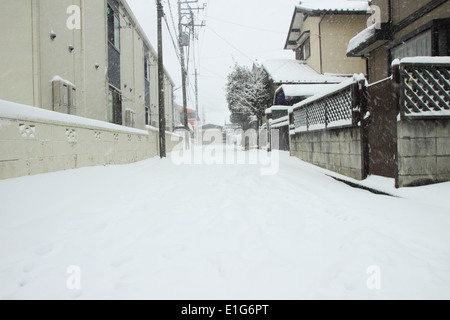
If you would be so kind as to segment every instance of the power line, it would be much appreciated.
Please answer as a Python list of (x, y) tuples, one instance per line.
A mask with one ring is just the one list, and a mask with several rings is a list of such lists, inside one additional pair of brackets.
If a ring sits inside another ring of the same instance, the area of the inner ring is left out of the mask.
[(175, 24), (175, 21), (170, 0), (167, 0), (169, 8), (170, 15), (171, 17), (172, 23), (174, 30), (175, 34), (178, 40), (179, 35), (177, 33), (177, 28)]
[(226, 78), (217, 76), (203, 75), (204, 74), (200, 75), (201, 74), (197, 75), (202, 78), (208, 78), (215, 79), (226, 80)]
[(165, 13), (164, 16), (163, 15), (166, 25), (167, 29), (171, 38), (174, 49), (180, 63), (181, 60), (179, 52), (179, 50), (178, 46), (177, 46), (173, 36), (170, 29)]
[(286, 32), (276, 31), (268, 29), (258, 28), (259, 27), (250, 26), (234, 22), (222, 19), (209, 16), (209, 18), (214, 20), (229, 24), (235, 25), (241, 27), (256, 30), (266, 32), (268, 32), (280, 34), (286, 34)]
[(205, 70), (213, 74), (214, 75), (223, 79), (227, 79), (226, 78), (214, 71), (207, 68), (203, 66), (202, 65), (201, 69)]
[[(271, 50), (267, 50), (259, 51), (249, 52), (249, 54), (258, 54), (265, 53), (276, 52), (280, 52), (284, 50), (280, 49), (273, 49)], [(203, 60), (221, 59), (230, 57), (230, 55), (223, 55), (219, 56), (203, 57), (202, 58)]]
[(251, 58), (246, 54), (238, 48), (235, 46), (230, 42), (224, 38), (210, 27), (211, 26), (207, 26), (207, 28), (208, 28), (217, 36), (230, 46), (241, 54), (252, 62), (255, 61)]
[[(208, 20), (209, 14), (209, 0), (206, 1), (205, 18), (205, 26)], [(198, 49), (199, 63), (200, 66), (200, 62), (201, 54), (204, 44), (203, 40), (200, 45), (199, 43)], [(206, 30), (207, 29), (203, 29), (203, 35), (205, 34)]]

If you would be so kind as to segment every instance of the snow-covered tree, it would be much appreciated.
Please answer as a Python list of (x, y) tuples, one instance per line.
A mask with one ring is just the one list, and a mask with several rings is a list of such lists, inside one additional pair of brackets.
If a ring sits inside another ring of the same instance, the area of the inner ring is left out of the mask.
[(228, 76), (228, 82), (226, 88), (228, 106), (232, 114), (231, 118), (231, 122), (240, 124), (245, 131), (252, 126), (252, 121), (256, 118), (258, 126), (261, 125), (264, 111), (269, 104), (272, 98), (270, 92), (270, 83), (266, 73), (258, 71), (252, 72), (247, 66), (241, 66), (236, 63), (232, 71)]

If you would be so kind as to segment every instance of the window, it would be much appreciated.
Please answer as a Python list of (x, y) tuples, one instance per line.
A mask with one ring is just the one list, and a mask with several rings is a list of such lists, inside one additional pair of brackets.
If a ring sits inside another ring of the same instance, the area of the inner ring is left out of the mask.
[(407, 57), (424, 56), (432, 56), (432, 36), (431, 29), (427, 31), (422, 33), (410, 39), (395, 47), (391, 51), (391, 55), (392, 59), (399, 59)]
[(145, 95), (145, 108), (146, 112), (145, 117), (145, 122), (147, 126), (151, 123), (150, 102), (150, 62), (148, 54), (148, 49), (145, 48), (144, 67), (144, 75)]
[(107, 9), (108, 17), (108, 40), (115, 48), (119, 50), (120, 48), (120, 22), (118, 14), (113, 10), (111, 6), (108, 5), (108, 11)]
[(310, 38), (308, 38), (305, 42), (302, 47), (304, 60), (307, 60), (310, 56)]
[(130, 109), (126, 109), (125, 112), (125, 125), (128, 127), (134, 128), (136, 123), (136, 114), (134, 110)]
[(311, 55), (310, 50), (310, 37), (303, 42), (303, 43), (298, 49), (298, 60), (307, 60), (310, 56)]
[(148, 82), (150, 79), (150, 65), (148, 57), (146, 56), (144, 59), (144, 65), (145, 71), (144, 69), (145, 77), (145, 78)]
[(115, 15), (114, 18), (114, 44), (117, 49), (120, 49), (120, 21), (118, 17), (118, 16)]
[(108, 119), (110, 123), (119, 124), (117, 125), (122, 125), (122, 104), (121, 99), (120, 92), (115, 89), (111, 87), (109, 88), (108, 105)]

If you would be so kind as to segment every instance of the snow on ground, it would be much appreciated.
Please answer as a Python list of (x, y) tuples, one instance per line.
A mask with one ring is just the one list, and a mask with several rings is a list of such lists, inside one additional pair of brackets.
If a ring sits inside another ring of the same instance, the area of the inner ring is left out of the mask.
[[(421, 188), (397, 190), (396, 197), (382, 196), (348, 186), (325, 175), (323, 170), (281, 152), (279, 173), (272, 176), (261, 176), (259, 165), (176, 165), (169, 159), (153, 159), (129, 165), (87, 168), (0, 181), (0, 299), (336, 299), (450, 299), (450, 202), (444, 197), (450, 193), (450, 183)], [(71, 275), (67, 273), (68, 266), (79, 266), (81, 290), (69, 290), (66, 284)], [(381, 289), (369, 290), (366, 282), (374, 276), (379, 276)], [(381, 273), (368, 274), (367, 270)]]

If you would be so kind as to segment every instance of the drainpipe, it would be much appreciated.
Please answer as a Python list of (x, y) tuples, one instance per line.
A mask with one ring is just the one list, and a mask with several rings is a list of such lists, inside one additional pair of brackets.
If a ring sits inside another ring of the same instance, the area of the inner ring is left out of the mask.
[(388, 0), (388, 8), (389, 18), (388, 23), (391, 24), (393, 20), (392, 11), (392, 0)]
[(323, 62), (322, 45), (322, 35), (321, 24), (323, 21), (326, 15), (326, 12), (322, 17), (320, 21), (318, 27), (319, 25), (319, 42), (320, 64), (320, 74), (323, 74)]

